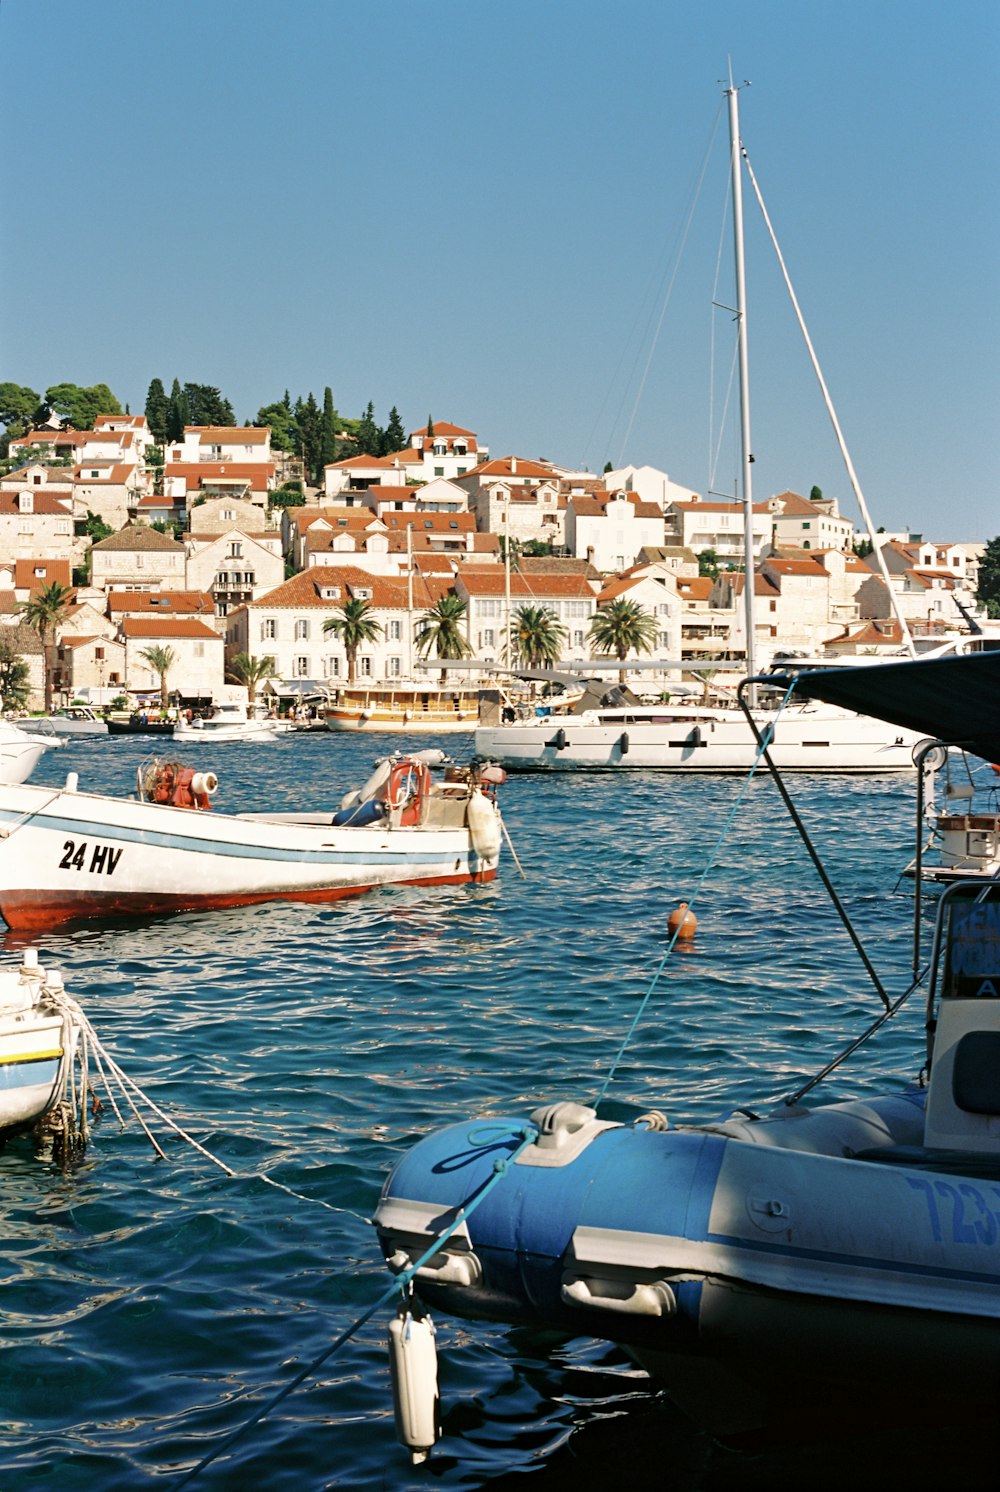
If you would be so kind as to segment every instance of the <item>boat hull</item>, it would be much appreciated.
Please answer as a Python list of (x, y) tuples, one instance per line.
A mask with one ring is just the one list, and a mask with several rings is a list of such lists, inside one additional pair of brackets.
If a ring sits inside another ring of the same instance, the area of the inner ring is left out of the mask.
[[(499, 763), (508, 770), (655, 770), (685, 772), (747, 773), (757, 757), (757, 744), (742, 713), (725, 718), (636, 719), (623, 712), (597, 721), (570, 715), (520, 723), (479, 726), (475, 736), (476, 755)], [(818, 710), (779, 719), (769, 751), (773, 761), (782, 771), (869, 773), (913, 771), (912, 750), (917, 736), (864, 717), (834, 718)]]
[(64, 1045), (67, 1027), (61, 1017), (30, 1011), (15, 1018), (7, 1015), (0, 1016), (0, 1133), (21, 1128), (32, 1123), (48, 1111), (62, 1090), (64, 1069), (68, 1054)]
[[(713, 1432), (730, 1435), (768, 1424), (839, 1383), (849, 1393), (928, 1390), (936, 1400), (995, 1401), (1000, 1392), (1000, 1187), (994, 1179), (846, 1156), (836, 1138), (839, 1115), (823, 1142), (836, 1154), (785, 1148), (770, 1135), (754, 1143), (716, 1129), (666, 1131), (593, 1123), (582, 1147), (569, 1140), (566, 1160), (533, 1145), (416, 1278), (427, 1303), (463, 1317), (519, 1323), (613, 1341), (625, 1347)], [(493, 1174), (495, 1162), (513, 1149), (514, 1121), (490, 1120), (438, 1131), (412, 1148), (387, 1182), (374, 1220), (387, 1257), (416, 1259)], [(880, 1112), (878, 1101), (857, 1107), (857, 1140), (888, 1156), (922, 1133), (922, 1115), (906, 1098)], [(731, 1393), (745, 1379), (760, 1392)]]
[(472, 732), (476, 726), (475, 714), (470, 714), (461, 718), (445, 714), (410, 712), (380, 712), (372, 713), (330, 709), (325, 712), (326, 728), (331, 731), (358, 731), (400, 734), (424, 734), (433, 735)]
[(266, 816), (236, 816), (69, 791), (27, 787), (0, 787), (0, 911), (11, 928), (32, 932), (68, 922), (231, 907), (276, 900), (323, 903), (388, 885), (443, 885), (490, 881), (496, 876), (498, 855), (479, 855), (467, 827), (335, 827), (327, 822), (269, 821)]

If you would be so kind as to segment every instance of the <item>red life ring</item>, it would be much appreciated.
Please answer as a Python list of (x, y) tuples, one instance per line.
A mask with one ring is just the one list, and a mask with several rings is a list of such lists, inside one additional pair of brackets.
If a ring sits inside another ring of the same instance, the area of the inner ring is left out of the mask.
[(391, 812), (399, 811), (399, 826), (416, 826), (420, 821), (422, 808), (430, 786), (430, 773), (426, 764), (404, 757), (392, 765), (387, 790), (387, 806)]

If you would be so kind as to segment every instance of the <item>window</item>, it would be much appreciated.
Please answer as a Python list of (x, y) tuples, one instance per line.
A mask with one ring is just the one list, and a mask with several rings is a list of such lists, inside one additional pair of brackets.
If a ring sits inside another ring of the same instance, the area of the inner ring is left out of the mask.
[(499, 601), (495, 599), (480, 599), (476, 604), (477, 615), (482, 618), (492, 618), (499, 616)]
[(665, 649), (669, 648), (671, 639), (669, 633), (665, 631), (659, 631), (657, 635), (658, 641), (657, 645), (661, 649)]
[(309, 636), (309, 623), (308, 619), (297, 619), (295, 623), (294, 635), (295, 641), (308, 640)]
[(386, 673), (387, 677), (401, 677), (401, 658), (397, 656), (389, 656), (386, 661)]
[(294, 658), (293, 669), (293, 675), (297, 678), (307, 678), (309, 675), (309, 658), (305, 655), (299, 655)]
[(103, 661), (105, 657), (105, 649), (102, 647), (95, 647), (94, 655), (95, 661)]
[(370, 677), (372, 674), (372, 660), (370, 656), (363, 656), (358, 658), (357, 663), (357, 670), (363, 676)]
[(573, 644), (575, 648), (583, 648), (585, 645), (585, 632), (578, 630), (573, 632)]
[(388, 623), (387, 636), (388, 640), (393, 641), (400, 641), (402, 633), (401, 619), (391, 619)]
[(228, 554), (230, 558), (242, 558), (242, 543), (239, 541), (231, 541), (229, 545)]
[(138, 569), (144, 568), (144, 557), (141, 553), (135, 555), (135, 567)]
[(444, 466), (434, 466), (434, 475), (437, 477), (444, 477)]
[(272, 618), (268, 618), (261, 621), (260, 636), (262, 641), (275, 640), (277, 637), (277, 626), (276, 619)]
[(203, 642), (197, 641), (194, 645), (193, 651), (195, 658), (204, 658), (204, 650), (205, 646)]
[(333, 655), (329, 655), (322, 659), (322, 673), (324, 678), (334, 678), (339, 677), (341, 660), (338, 656)]
[(495, 647), (495, 630), (491, 628), (480, 631), (479, 636), (479, 644), (480, 648), (491, 647)]

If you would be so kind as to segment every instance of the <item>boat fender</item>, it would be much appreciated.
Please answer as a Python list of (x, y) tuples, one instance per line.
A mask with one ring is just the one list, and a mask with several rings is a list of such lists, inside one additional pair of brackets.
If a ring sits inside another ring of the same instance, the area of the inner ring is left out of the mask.
[(479, 775), (480, 782), (495, 787), (503, 785), (507, 780), (507, 774), (503, 767), (490, 763), (482, 768)]
[(192, 777), (190, 786), (192, 795), (196, 798), (214, 796), (218, 789), (219, 784), (217, 776), (212, 772), (195, 772)]
[(471, 795), (468, 801), (466, 812), (466, 821), (473, 849), (479, 858), (486, 861), (493, 861), (498, 858), (501, 846), (501, 833), (497, 810), (488, 798), (481, 791), (475, 790)]
[(619, 741), (620, 754), (623, 756), (627, 755), (629, 750), (629, 737), (627, 732), (622, 732)]
[(700, 726), (696, 725), (690, 733), (688, 738), (689, 744), (695, 747), (700, 747), (703, 743), (702, 731)]
[(345, 795), (340, 804), (341, 809), (349, 809), (380, 796), (389, 779), (394, 759), (387, 757), (378, 760), (372, 773), (360, 789), (355, 790)]
[(440, 1437), (440, 1403), (438, 1389), (435, 1329), (429, 1315), (414, 1315), (407, 1303), (389, 1324), (389, 1357), (397, 1440), (410, 1450), (412, 1462), (415, 1466), (426, 1461), (433, 1446)]
[(410, 753), (410, 759), (423, 764), (428, 767), (440, 767), (445, 765), (451, 760), (442, 748), (426, 748)]
[(560, 728), (553, 737), (544, 743), (546, 747), (553, 747), (559, 751), (565, 750), (566, 742), (566, 733), (564, 729)]

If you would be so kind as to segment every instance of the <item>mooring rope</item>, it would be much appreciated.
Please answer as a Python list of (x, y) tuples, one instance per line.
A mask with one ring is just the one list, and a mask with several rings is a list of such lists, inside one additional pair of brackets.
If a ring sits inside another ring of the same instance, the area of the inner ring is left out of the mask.
[[(741, 806), (744, 798), (773, 737), (777, 721), (792, 692), (794, 681), (787, 690), (773, 718), (768, 724), (759, 739), (755, 756), (722, 828), (695, 883), (695, 890), (687, 900), (687, 908), (693, 908)], [(596, 1108), (605, 1097), (623, 1057), (654, 993), (683, 927), (682, 920), (674, 930), (646, 991), (634, 1015), (596, 1098)]]
[[(213, 1462), (228, 1451), (239, 1439), (264, 1418), (354, 1336), (382, 1307), (390, 1302), (397, 1292), (404, 1294), (418, 1273), (476, 1210), (505, 1175), (523, 1151), (538, 1138), (538, 1130), (530, 1123), (508, 1131), (511, 1139), (520, 1137), (514, 1149), (507, 1156), (495, 1159), (491, 1174), (470, 1199), (459, 1208), (449, 1225), (438, 1234), (421, 1256), (398, 1273), (387, 1288), (350, 1326), (224, 1440), (198, 1462), (176, 1485), (178, 1489), (189, 1485)], [(495, 1129), (490, 1139), (481, 1143), (497, 1144)], [(470, 1143), (474, 1143), (475, 1129), (468, 1136)]]

